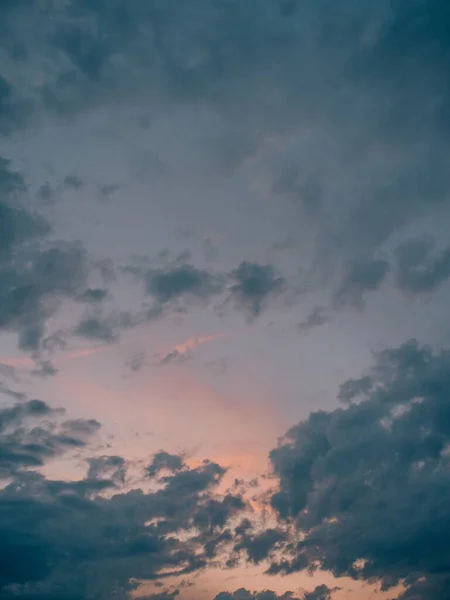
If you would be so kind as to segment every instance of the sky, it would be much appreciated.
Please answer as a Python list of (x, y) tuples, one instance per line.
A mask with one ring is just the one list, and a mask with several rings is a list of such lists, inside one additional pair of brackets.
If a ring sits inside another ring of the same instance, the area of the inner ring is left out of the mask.
[(0, 598), (14, 600), (450, 600), (450, 242), (450, 4), (444, 0), (0, 0)]

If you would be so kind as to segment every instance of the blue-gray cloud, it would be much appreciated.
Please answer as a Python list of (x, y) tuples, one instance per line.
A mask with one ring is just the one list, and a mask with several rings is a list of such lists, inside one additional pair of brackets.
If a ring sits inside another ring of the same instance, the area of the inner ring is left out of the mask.
[[(42, 401), (33, 400), (0, 410), (0, 477), (9, 479), (0, 491), (0, 596), (6, 599), (90, 600), (114, 598), (128, 600), (136, 586), (134, 579), (160, 580), (171, 573), (185, 574), (202, 569), (215, 558), (226, 531), (229, 520), (245, 506), (239, 495), (228, 494), (222, 497), (214, 492), (226, 471), (218, 465), (207, 461), (197, 468), (189, 469), (181, 458), (161, 452), (154, 457), (152, 465), (143, 476), (153, 478), (164, 468), (166, 473), (159, 478), (157, 491), (145, 493), (140, 489), (125, 490), (129, 464), (120, 456), (94, 456), (88, 459), (88, 470), (85, 478), (75, 481), (59, 481), (46, 478), (37, 469), (52, 459), (73, 449), (86, 448), (101, 425), (93, 420), (68, 420), (57, 423), (58, 413)], [(195, 527), (195, 536), (180, 536)]]
[(377, 355), (374, 368), (368, 375), (343, 385), (340, 395), (347, 407), (312, 413), (308, 419), (290, 430), (281, 445), (270, 453), (273, 468), (280, 480), (280, 489), (271, 499), (282, 521), (294, 523), (304, 537), (289, 547), (280, 561), (273, 561), (270, 573), (284, 573), (308, 568), (330, 570), (334, 575), (381, 583), (384, 590), (403, 582), (407, 590), (398, 598), (441, 598), (449, 584), (446, 543), (450, 525), (449, 501), (450, 497), (449, 463), (450, 423), (448, 403), (450, 351), (437, 352), (411, 341), (395, 349), (384, 351)]
[(250, 315), (254, 317), (259, 316), (269, 297), (278, 295), (284, 288), (286, 283), (284, 279), (276, 274), (275, 269), (270, 265), (263, 265), (252, 262), (244, 261), (234, 270), (230, 274), (231, 279), (235, 282), (230, 287), (230, 292), (233, 299), (237, 304), (242, 306)]
[(413, 295), (422, 294), (428, 294), (434, 291), (446, 280), (450, 277), (450, 248), (447, 247), (440, 251), (435, 251), (433, 239), (425, 238), (409, 240), (398, 246), (395, 253), (397, 261), (396, 268), (396, 285), (402, 291)]
[(334, 592), (340, 588), (334, 588), (332, 589), (323, 584), (318, 586), (313, 591), (301, 593), (301, 596), (296, 595), (292, 592), (288, 592), (279, 595), (270, 590), (266, 590), (259, 592), (251, 592), (243, 588), (239, 589), (232, 593), (224, 592), (217, 595), (214, 600), (331, 600), (333, 592)]

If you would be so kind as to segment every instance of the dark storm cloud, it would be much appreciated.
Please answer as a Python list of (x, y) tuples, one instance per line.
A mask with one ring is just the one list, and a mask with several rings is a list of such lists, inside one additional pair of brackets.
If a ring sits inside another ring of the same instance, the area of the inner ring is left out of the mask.
[[(28, 469), (38, 467), (56, 456), (72, 449), (86, 446), (100, 426), (95, 420), (57, 421), (58, 413), (40, 401), (34, 400), (0, 410), (0, 435), (1, 473), (13, 480), (0, 490), (0, 596), (7, 599), (104, 600), (128, 600), (136, 586), (135, 579), (160, 579), (171, 573), (189, 573), (205, 567), (215, 556), (229, 519), (244, 506), (241, 497), (230, 494), (221, 497), (213, 491), (226, 472), (218, 465), (206, 461), (197, 468), (189, 469), (181, 458), (161, 452), (153, 458), (154, 469), (146, 472), (152, 478), (164, 467), (165, 475), (159, 478), (157, 491), (145, 493), (140, 489), (126, 491), (121, 488), (127, 477), (127, 462), (120, 456), (100, 456), (89, 458), (87, 477), (76, 481), (54, 481)], [(194, 535), (179, 535), (195, 527)]]
[(435, 244), (432, 239), (425, 238), (406, 241), (397, 248), (395, 254), (397, 260), (396, 265), (396, 285), (401, 291), (412, 294), (424, 294), (432, 292), (436, 289), (446, 280), (450, 277), (450, 248), (447, 247), (440, 251), (435, 250)]
[(255, 317), (259, 315), (265, 306), (267, 299), (280, 293), (285, 288), (285, 281), (282, 277), (278, 277), (274, 268), (270, 265), (265, 265), (244, 261), (234, 270), (230, 274), (230, 278), (235, 282), (230, 288), (231, 296), (237, 304), (242, 306), (251, 316)]
[(284, 554), (281, 560), (273, 563), (270, 572), (281, 573), (309, 568), (329, 570), (336, 576), (347, 576), (370, 582), (380, 582), (385, 589), (403, 582), (407, 590), (401, 598), (438, 599), (449, 583), (447, 538), (450, 532), (450, 467), (448, 450), (450, 446), (450, 412), (448, 398), (450, 391), (450, 351), (436, 352), (411, 340), (398, 348), (384, 351), (377, 355), (375, 365), (369, 374), (343, 385), (340, 396), (347, 406), (333, 411), (312, 413), (308, 419), (291, 429), (280, 446), (271, 452), (273, 470), (280, 480), (280, 490), (272, 496), (272, 504), (282, 519), (295, 524), (299, 533), (303, 533)]

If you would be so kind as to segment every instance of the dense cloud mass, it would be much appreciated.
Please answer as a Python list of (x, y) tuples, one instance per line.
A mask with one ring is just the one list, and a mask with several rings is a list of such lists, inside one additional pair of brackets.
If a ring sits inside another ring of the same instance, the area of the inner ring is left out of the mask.
[(293, 521), (304, 537), (291, 547), (282, 560), (271, 564), (270, 573), (284, 573), (308, 568), (329, 570), (337, 576), (347, 576), (368, 581), (380, 581), (385, 589), (402, 582), (407, 588), (401, 598), (445, 598), (449, 585), (447, 544), (450, 524), (450, 481), (449, 477), (450, 417), (448, 400), (450, 389), (450, 351), (435, 352), (412, 341), (396, 349), (386, 350), (377, 355), (375, 365), (368, 375), (341, 385), (340, 400), (347, 405), (330, 412), (313, 412), (306, 421), (290, 429), (281, 445), (270, 453), (274, 472), (280, 479), (280, 489), (272, 498), (272, 505), (278, 512), (282, 521)]
[[(126, 598), (135, 587), (134, 580), (145, 579), (155, 580), (173, 573), (186, 574), (203, 568), (215, 557), (230, 518), (245, 505), (239, 495), (227, 494), (221, 497), (213, 492), (226, 471), (218, 465), (207, 461), (195, 468), (188, 468), (181, 457), (162, 452), (156, 455), (141, 479), (149, 478), (158, 487), (149, 493), (139, 489), (122, 490), (127, 480), (128, 465), (121, 456), (101, 456), (89, 458), (86, 478), (74, 481), (60, 481), (47, 478), (34, 469), (71, 450), (85, 448), (100, 426), (99, 422), (86, 420), (56, 420), (60, 411), (52, 409), (42, 401), (32, 400), (3, 409), (0, 413), (0, 477), (6, 481), (0, 492), (0, 591), (1, 597), (21, 600), (43, 598), (56, 600)], [(162, 468), (165, 474), (156, 479)]]
[[(264, 177), (287, 216), (313, 232), (313, 259), (306, 261), (306, 287), (334, 279), (337, 287), (330, 304), (362, 306), (364, 293), (379, 289), (389, 269), (389, 258), (374, 257), (394, 236), (427, 214), (436, 218), (448, 214), (449, 180), (448, 150), (449, 92), (446, 80), (449, 40), (443, 25), (450, 14), (445, 0), (362, 3), (348, 0), (344, 9), (326, 0), (264, 0), (253, 2), (197, 0), (181, 4), (173, 0), (135, 0), (97, 0), (47, 2), (7, 3), (2, 9), (2, 43), (4, 58), (1, 91), (3, 133), (9, 135), (38, 117), (78, 118), (98, 109), (128, 106), (157, 115), (169, 107), (206, 105), (229, 132), (217, 151), (224, 171), (237, 169), (249, 158), (262, 153), (271, 139), (285, 140), (276, 158), (262, 158)], [(163, 305), (187, 295), (206, 298), (220, 291), (224, 282), (194, 265), (182, 265), (171, 271), (148, 273), (147, 292)], [(447, 253), (431, 257), (429, 248), (419, 249), (412, 239), (391, 262), (398, 263), (398, 288), (415, 293), (432, 289), (448, 278)], [(234, 270), (236, 299), (250, 315), (259, 314), (267, 294), (279, 290), (282, 280), (271, 273), (249, 273), (250, 263), (244, 262)], [(80, 191), (84, 184), (78, 175), (70, 174), (63, 179), (63, 188)], [(36, 345), (39, 331), (35, 328), (22, 340), (25, 347)], [(419, 274), (411, 261), (422, 261)], [(409, 243), (414, 256), (406, 257)]]
[(92, 301), (92, 291), (88, 286), (88, 277), (91, 267), (87, 254), (79, 244), (51, 241), (48, 237), (51, 232), (51, 224), (31, 208), (27, 200), (27, 185), (22, 175), (13, 169), (7, 160), (0, 159), (0, 331), (13, 331), (18, 333), (18, 344), (21, 349), (32, 352), (38, 351), (44, 336), (47, 320), (56, 312), (62, 298), (84, 303)]
[[(450, 189), (450, 0), (0, 0), (0, 598), (7, 600), (130, 600), (143, 580), (154, 584), (152, 600), (196, 597), (182, 577), (206, 572), (212, 566), (231, 570), (247, 566), (278, 578), (300, 572), (312, 574), (311, 591), (273, 592), (243, 580), (214, 600), (341, 600), (347, 593), (338, 577), (385, 592), (403, 600), (450, 599), (450, 358), (448, 325)], [(260, 469), (255, 447), (271, 448), (287, 416), (297, 422), (270, 453), (273, 490), (258, 491), (250, 503), (244, 483), (225, 489), (227, 469), (211, 459), (193, 467), (189, 459), (205, 445), (238, 469)], [(333, 389), (332, 381), (363, 362), (367, 347), (381, 348), (367, 374), (342, 384), (335, 406), (308, 414), (311, 405)], [(97, 418), (67, 419), (66, 408), (78, 404), (102, 409), (115, 430), (104, 445)], [(54, 465), (69, 471), (82, 463), (86, 475), (76, 480), (49, 476)], [(197, 347), (221, 340), (222, 348), (197, 361)], [(122, 456), (117, 431), (121, 430), (135, 457)], [(35, 398), (69, 397), (64, 410)], [(77, 371), (69, 362), (90, 357)], [(125, 376), (113, 360), (128, 366)]]

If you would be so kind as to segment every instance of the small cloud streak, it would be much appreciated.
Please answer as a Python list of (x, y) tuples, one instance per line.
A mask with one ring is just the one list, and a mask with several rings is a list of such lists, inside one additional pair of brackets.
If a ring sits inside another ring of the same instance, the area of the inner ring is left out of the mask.
[(190, 337), (167, 352), (158, 353), (155, 355), (158, 360), (158, 365), (162, 366), (173, 362), (186, 360), (190, 351), (195, 349), (204, 344), (228, 337), (228, 334), (224, 333), (217, 333), (217, 334), (195, 337)]
[[(109, 345), (103, 345), (90, 348), (86, 348), (68, 353), (55, 360), (55, 364), (59, 364), (86, 357), (103, 352), (112, 347)], [(35, 361), (31, 358), (27, 356), (22, 357), (18, 356), (16, 357), (0, 357), (0, 364), (8, 367), (30, 369), (35, 367)]]

